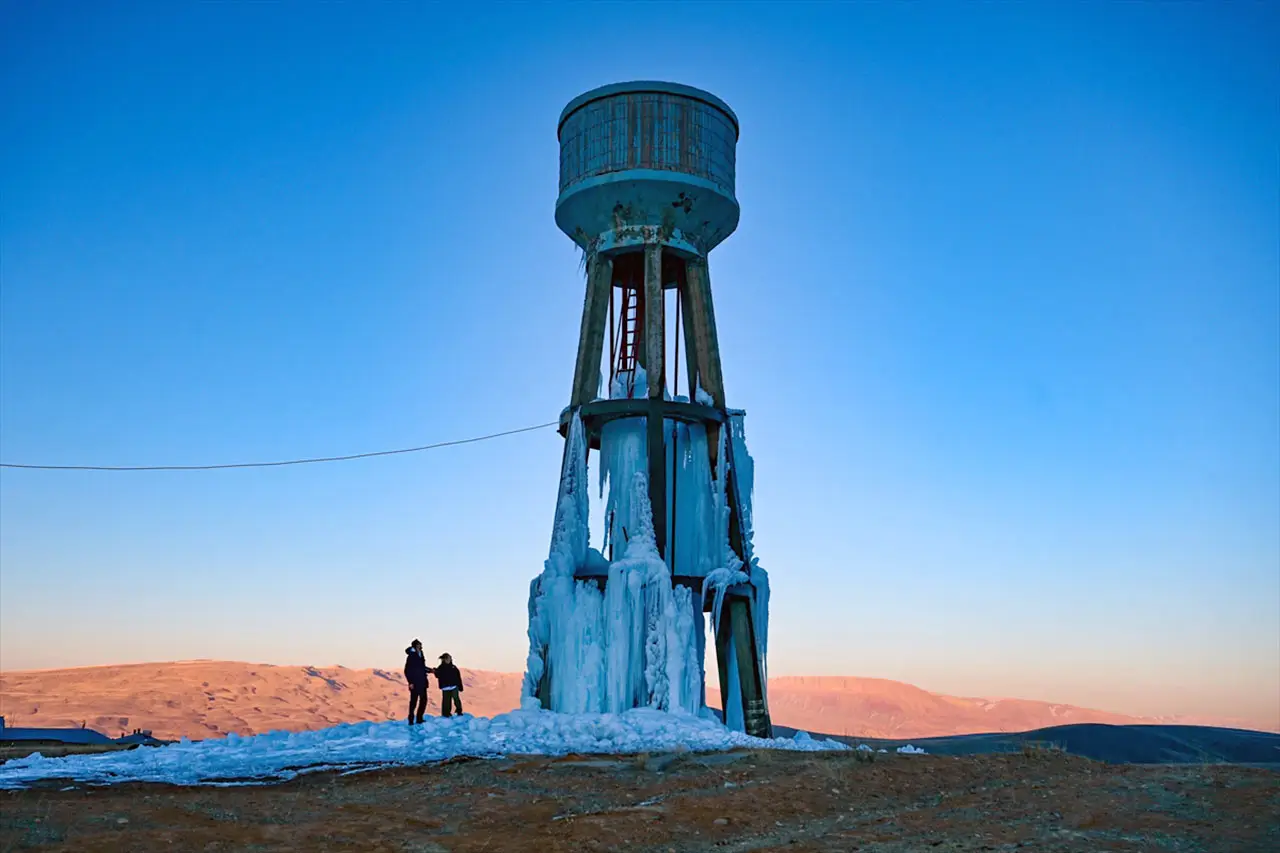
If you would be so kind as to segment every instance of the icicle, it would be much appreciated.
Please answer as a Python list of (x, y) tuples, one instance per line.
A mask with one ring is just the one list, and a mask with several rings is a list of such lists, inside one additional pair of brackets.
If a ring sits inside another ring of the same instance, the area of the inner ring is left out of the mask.
[(702, 425), (681, 426), (678, 451), (675, 506), (676, 518), (674, 527), (676, 567), (674, 574), (686, 576), (702, 576), (720, 565), (720, 548), (717, 538), (717, 523), (706, 431)]
[(631, 598), (632, 592), (629, 573), (624, 561), (615, 561), (610, 567), (605, 595), (605, 617), (607, 628), (607, 666), (604, 711), (611, 713), (619, 713), (634, 706), (636, 702), (635, 687), (630, 675), (634, 667), (632, 656), (631, 639), (636, 628)]
[(758, 658), (763, 669), (767, 660), (768, 638), (768, 614), (770, 599), (769, 575), (759, 564), (754, 552), (753, 500), (754, 492), (754, 461), (747, 448), (745, 434), (744, 414), (740, 411), (730, 411), (733, 461), (743, 544), (751, 584), (754, 590), (753, 625)]
[[(553, 704), (556, 710), (566, 713), (588, 713), (601, 711), (604, 693), (603, 676), (603, 647), (604, 635), (602, 594), (592, 582), (579, 582), (573, 585), (572, 595), (568, 597), (570, 611), (562, 614), (557, 626), (563, 632), (559, 642), (552, 642), (552, 667), (566, 677), (559, 677), (553, 681)], [(557, 633), (553, 627), (553, 638)]]
[(729, 536), (731, 507), (727, 495), (727, 460), (725, 430), (720, 432), (720, 444), (716, 467), (717, 473), (713, 495), (715, 526), (713, 541), (719, 550), (716, 556), (716, 568), (707, 574), (709, 579), (712, 575), (722, 578), (723, 571), (735, 576), (741, 574), (742, 561), (731, 547)]
[(603, 427), (601, 437), (599, 490), (603, 498), (608, 483), (608, 496), (604, 512), (611, 525), (608, 539), (612, 543), (615, 557), (626, 552), (628, 538), (632, 535), (632, 513), (633, 478), (636, 473), (644, 474), (647, 470), (647, 455), (646, 422), (642, 417), (614, 420)]
[(643, 399), (647, 394), (647, 374), (643, 366), (637, 363), (631, 371), (619, 371), (614, 377), (610, 385), (609, 394), (609, 399)]
[(609, 391), (609, 399), (624, 399), (629, 397), (630, 393), (630, 371), (619, 371), (613, 378), (610, 384)]
[[(551, 543), (542, 573), (530, 586), (528, 637), (530, 648), (523, 687), (522, 707), (539, 708), (538, 689), (550, 679), (549, 708), (566, 713), (619, 712), (643, 706), (665, 711), (698, 714), (705, 708), (705, 644), (703, 611), (689, 586), (673, 587), (673, 573), (657, 549), (648, 490), (647, 438), (644, 418), (616, 420), (602, 427), (599, 486), (602, 497), (608, 484), (606, 539), (615, 558), (611, 563), (589, 544), (585, 429), (576, 415), (570, 425)], [(666, 433), (678, 491), (668, 495), (678, 542), (673, 543), (683, 572), (711, 575), (706, 589), (716, 594), (715, 615), (718, 620), (726, 588), (747, 580), (728, 544), (727, 429), (720, 432), (721, 444), (717, 477), (712, 480), (705, 428), (671, 424)], [(603, 593), (594, 582), (577, 580), (583, 567), (608, 577)]]
[(753, 624), (758, 658), (761, 668), (761, 677), (767, 681), (767, 662), (770, 590), (768, 573), (753, 560), (750, 570), (750, 580), (754, 593)]
[(700, 375), (696, 381), (694, 399), (695, 402), (702, 405), (715, 407), (714, 400), (710, 394), (704, 390), (700, 383)]
[(730, 568), (719, 568), (708, 574), (704, 580), (703, 593), (703, 603), (704, 607), (708, 593), (714, 593), (714, 599), (712, 605), (712, 620), (713, 630), (719, 630), (721, 612), (725, 595), (730, 586), (747, 583), (750, 578), (742, 571)]
[(667, 635), (667, 680), (669, 692), (668, 710), (696, 714), (703, 703), (703, 658), (700, 645), (702, 628), (700, 608), (695, 611), (692, 590), (684, 585), (673, 588), (668, 604), (669, 609), (666, 615)]
[(624, 556), (627, 569), (643, 577), (643, 616), (644, 634), (643, 659), (646, 702), (650, 707), (665, 708), (667, 700), (667, 686), (665, 678), (666, 658), (666, 639), (663, 618), (666, 608), (664, 599), (671, 596), (670, 574), (657, 549), (647, 479), (642, 469), (633, 473), (630, 506), (630, 533)]
[[(570, 660), (575, 649), (570, 631), (575, 609), (573, 582), (574, 571), (586, 561), (589, 544), (589, 502), (585, 435), (581, 420), (576, 411), (570, 424), (549, 552), (541, 575), (531, 584), (529, 605), (530, 623), (528, 631), (530, 646), (522, 692), (522, 706), (540, 705), (537, 695), (538, 685), (548, 669), (577, 666)], [(552, 696), (552, 704), (558, 708), (560, 696)]]
[(637, 363), (634, 368), (634, 380), (632, 384), (632, 390), (631, 397), (637, 399), (644, 399), (648, 394), (648, 386), (647, 373), (645, 369), (641, 364)]
[(584, 564), (589, 544), (589, 502), (587, 461), (585, 435), (581, 420), (576, 411), (570, 426), (549, 554), (544, 571), (553, 575), (572, 576), (576, 568)]
[(661, 576), (654, 572), (650, 577), (646, 586), (645, 676), (648, 706), (660, 710), (665, 710), (669, 708), (670, 688), (668, 677), (668, 648), (665, 618), (670, 610), (670, 601), (672, 594), (670, 583), (663, 583)]
[(545, 668), (544, 656), (548, 641), (548, 629), (545, 612), (541, 606), (540, 578), (535, 578), (530, 584), (528, 605), (529, 617), (529, 625), (527, 633), (529, 641), (529, 650), (526, 663), (526, 670), (522, 686), (521, 706), (527, 708), (536, 708), (541, 706), (536, 696)]

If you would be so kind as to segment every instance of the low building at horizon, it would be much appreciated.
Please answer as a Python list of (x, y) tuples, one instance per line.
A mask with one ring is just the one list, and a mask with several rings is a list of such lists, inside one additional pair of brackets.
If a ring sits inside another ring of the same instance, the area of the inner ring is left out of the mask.
[(32, 745), (40, 744), (59, 745), (110, 745), (133, 746), (137, 745), (158, 746), (169, 742), (153, 737), (150, 730), (136, 729), (132, 732), (115, 739), (101, 732), (83, 725), (79, 728), (19, 727), (8, 726), (5, 716), (0, 716), (0, 743), (8, 743), (19, 742)]

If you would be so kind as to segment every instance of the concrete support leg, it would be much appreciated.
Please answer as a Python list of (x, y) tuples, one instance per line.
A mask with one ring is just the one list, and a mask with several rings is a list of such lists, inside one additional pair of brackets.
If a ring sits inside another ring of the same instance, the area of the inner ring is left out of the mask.
[[(717, 661), (723, 706), (727, 709), (729, 698), (728, 667), (729, 655), (734, 655), (739, 676), (743, 716), (747, 733), (762, 737), (772, 737), (772, 730), (767, 703), (763, 661), (758, 659), (754, 635), (753, 604), (752, 598), (738, 595), (726, 600), (720, 624), (715, 627)], [(705, 258), (695, 258), (687, 263), (685, 288), (682, 294), (685, 340), (688, 354), (691, 390), (700, 387), (710, 396), (715, 407), (724, 412), (726, 405), (724, 385), (708, 268)], [(730, 522), (730, 546), (746, 562), (745, 544), (743, 540), (737, 477), (732, 464), (732, 451), (730, 445), (726, 491), (731, 505)], [(711, 466), (714, 472), (718, 460), (721, 429), (728, 429), (727, 425), (708, 425), (707, 432)]]
[(648, 480), (656, 543), (659, 553), (665, 557), (667, 544), (666, 467), (665, 433), (662, 414), (658, 404), (662, 403), (665, 386), (665, 305), (661, 277), (662, 248), (660, 244), (646, 244), (644, 260), (644, 322), (643, 326), (645, 358), (650, 406), (647, 418)]
[(608, 319), (609, 297), (612, 280), (612, 262), (608, 259), (595, 254), (589, 262), (579, 343), (570, 406), (576, 408), (595, 399), (600, 379), (600, 366), (603, 355), (605, 331)]
[(772, 727), (766, 700), (762, 661), (757, 656), (752, 617), (752, 600), (748, 597), (737, 595), (725, 599), (719, 624), (714, 626), (716, 660), (720, 686), (721, 706), (724, 711), (726, 724), (730, 717), (730, 704), (729, 664), (731, 654), (735, 659), (738, 675), (742, 716), (746, 733), (753, 736), (767, 738), (772, 737)]
[(750, 598), (736, 597), (726, 602), (733, 638), (732, 653), (736, 654), (746, 734), (766, 738), (772, 737), (772, 729), (767, 707), (762, 673), (763, 669), (756, 653)]
[(730, 613), (727, 608), (722, 608), (721, 617), (718, 624), (713, 625), (716, 659), (721, 700), (721, 707), (725, 715), (726, 725), (728, 720), (728, 715), (730, 688), (728, 668), (729, 655), (731, 651), (731, 640)]
[[(685, 317), (685, 341), (690, 364), (690, 396), (693, 400), (698, 386), (711, 396), (715, 408), (723, 410), (725, 406), (725, 394), (708, 268), (706, 258), (695, 258), (686, 264), (686, 288), (683, 297)], [(720, 426), (708, 424), (707, 431), (711, 465), (714, 472), (719, 451)]]
[(539, 681), (536, 694), (542, 709), (547, 710), (555, 710), (551, 705), (551, 682), (550, 661), (547, 648), (543, 647), (543, 654), (544, 662), (542, 675)]
[(662, 249), (660, 244), (646, 244), (644, 251), (644, 321), (643, 328), (645, 357), (645, 367), (648, 377), (648, 398), (662, 400), (665, 383), (665, 303), (661, 278), (661, 267)]
[[(729, 520), (729, 543), (731, 548), (742, 560), (747, 571), (749, 571), (749, 562), (743, 535), (742, 499), (738, 474), (734, 458), (731, 436), (726, 443), (727, 467), (726, 480), (726, 497), (730, 507)], [(723, 428), (729, 431), (732, 427), (727, 422)]]
[(725, 408), (725, 394), (708, 268), (706, 258), (695, 258), (687, 263), (684, 302), (686, 346), (691, 358), (691, 389), (700, 385), (712, 398), (717, 408)]

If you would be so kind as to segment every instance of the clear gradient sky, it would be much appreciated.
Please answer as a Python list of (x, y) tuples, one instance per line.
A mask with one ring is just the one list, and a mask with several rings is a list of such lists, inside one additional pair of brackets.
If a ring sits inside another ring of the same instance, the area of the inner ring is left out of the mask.
[[(1206, 713), (1280, 722), (1280, 7), (1270, 4), (518, 4), (457, 9), (419, 4), (5, 3), (0, 6), (0, 449), (4, 462), (131, 464), (239, 461), (379, 450), (552, 421), (567, 401), (583, 291), (576, 249), (554, 226), (558, 111), (578, 92), (619, 79), (670, 79), (713, 90), (739, 113), (741, 229), (711, 256), (729, 402), (744, 408), (757, 471), (757, 548), (774, 584), (771, 674), (879, 675), (954, 694), (1039, 698), (1143, 714)], [(0, 477), (0, 667), (7, 669), (187, 658), (395, 667), (413, 635), (470, 667), (518, 671), (524, 663), (527, 586), (547, 554), (561, 443), (551, 430), (426, 454), (294, 469), (148, 474), (4, 472)]]

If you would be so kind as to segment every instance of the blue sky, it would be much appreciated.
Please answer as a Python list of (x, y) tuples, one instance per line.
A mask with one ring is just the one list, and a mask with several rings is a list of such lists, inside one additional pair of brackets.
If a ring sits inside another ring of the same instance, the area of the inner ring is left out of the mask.
[[(738, 112), (740, 228), (710, 259), (729, 403), (744, 407), (757, 471), (757, 548), (774, 584), (771, 673), (880, 675), (951, 693), (1042, 698), (1134, 712), (1230, 714), (1280, 721), (1280, 85), (1280, 14), (1264, 4), (471, 5), (4, 4), (0, 38), (0, 456), (7, 462), (130, 464), (219, 462), (359, 452), (451, 439), (552, 420), (567, 401), (583, 290), (576, 249), (554, 226), (558, 112), (574, 94), (619, 79), (671, 79), (713, 90)], [(546, 556), (560, 457), (559, 438), (550, 430), (422, 455), (300, 468), (186, 474), (4, 473), (0, 476), (0, 664), (4, 669), (198, 657), (395, 668), (410, 637), (450, 650), (465, 668), (522, 668), (527, 584)]]

